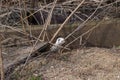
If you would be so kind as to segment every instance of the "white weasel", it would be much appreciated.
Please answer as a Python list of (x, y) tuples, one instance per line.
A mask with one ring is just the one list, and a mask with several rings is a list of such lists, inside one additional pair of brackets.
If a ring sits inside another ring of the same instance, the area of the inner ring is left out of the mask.
[(60, 49), (60, 47), (58, 47), (65, 43), (65, 39), (61, 37), (59, 37), (56, 41), (54, 45), (49, 49), (52, 51), (58, 51), (56, 50)]

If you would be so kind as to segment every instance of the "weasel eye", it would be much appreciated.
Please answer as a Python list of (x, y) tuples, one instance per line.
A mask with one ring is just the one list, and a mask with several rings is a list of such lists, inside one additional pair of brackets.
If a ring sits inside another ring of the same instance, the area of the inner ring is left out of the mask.
[(58, 43), (60, 40), (61, 39), (58, 39)]

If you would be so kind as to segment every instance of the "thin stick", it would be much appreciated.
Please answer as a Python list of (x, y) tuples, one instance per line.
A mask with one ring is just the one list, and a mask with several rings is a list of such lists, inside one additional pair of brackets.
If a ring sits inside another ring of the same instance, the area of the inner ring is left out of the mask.
[(53, 36), (51, 40), (49, 41), (52, 42), (57, 35), (64, 26), (66, 23), (70, 18), (77, 10), (85, 1), (86, 0), (83, 0), (74, 10), (67, 18), (59, 28)]
[(100, 24), (103, 23), (104, 19), (95, 26), (84, 33), (79, 36), (75, 39), (66, 45), (64, 46), (67, 47), (74, 42), (85, 35), (92, 31), (98, 27), (99, 27)]
[[(30, 53), (27, 58), (25, 63), (24, 66), (26, 65), (28, 60), (30, 59), (28, 58), (32, 55), (31, 54), (33, 51), (38, 42), (41, 35), (42, 34), (40, 34), (37, 39), (34, 45), (33, 44), (33, 48), (32, 48)], [(54, 4), (56, 4), (57, 0), (56, 0)], [(49, 24), (48, 22), (47, 24)], [(54, 7), (53, 8), (54, 10)]]
[[(23, 31), (26, 33), (26, 29), (25, 28), (23, 17), (25, 14), (22, 14), (22, 11), (20, 9), (20, 17), (21, 21), (20, 19), (21, 22)], [(23, 3), (23, 2), (19, 0), (19, 7), (21, 7), (21, 3)]]
[(91, 19), (92, 16), (96, 13), (103, 1), (104, 0), (101, 0), (101, 1), (93, 13), (80, 25), (71, 33), (64, 39), (67, 39), (68, 38), (73, 34), (80, 29), (84, 27), (85, 23), (90, 19)]
[(0, 38), (0, 67), (1, 71), (0, 69), (1, 73), (1, 80), (4, 80), (4, 72), (3, 61), (2, 54), (2, 50), (1, 39), (1, 35)]
[[(50, 3), (46, 5), (36, 11), (28, 16), (22, 19), (24, 20), (28, 18), (29, 17), (33, 16), (33, 15), (41, 10), (42, 10), (47, 7), (48, 7), (54, 3)], [(19, 21), (12, 25), (14, 25), (18, 24), (18, 23), (22, 20)]]
[(40, 34), (40, 38), (43, 32), (46, 32), (44, 33), (43, 40), (44, 42), (45, 37), (45, 33), (47, 34), (46, 29), (47, 31), (47, 28), (50, 24), (52, 16), (53, 11), (57, 2), (57, 0), (55, 0), (53, 4), (52, 8), (48, 16), (46, 21)]
[[(31, 55), (34, 49), (38, 42), (41, 35), (42, 34), (40, 34), (37, 39), (34, 45), (33, 44), (33, 48), (32, 48), (30, 53), (27, 58), (25, 63), (24, 66), (26, 65), (28, 60), (29, 60), (29, 58)], [(55, 1), (53, 6), (55, 6), (55, 5), (57, 1), (58, 0)], [(54, 10), (54, 7), (53, 8)], [(47, 24), (48, 24), (48, 23), (47, 22)], [(46, 26), (45, 25), (45, 27), (46, 27)]]

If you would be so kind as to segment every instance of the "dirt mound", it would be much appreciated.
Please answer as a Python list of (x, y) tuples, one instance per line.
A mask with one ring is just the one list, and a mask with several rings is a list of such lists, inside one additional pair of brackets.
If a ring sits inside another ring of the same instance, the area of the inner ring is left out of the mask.
[(120, 78), (120, 57), (120, 51), (115, 49), (111, 49), (97, 48), (89, 48), (84, 49), (79, 49), (69, 52), (64, 53), (59, 55), (57, 54), (50, 55), (49, 57), (45, 58), (46, 57), (38, 58), (28, 64), (25, 68), (25, 70), (20, 71), (19, 67), (16, 72), (16, 73), (13, 74), (12, 79), (17, 79), (17, 80), (22, 78), (22, 80), (31, 80), (35, 79), (46, 80), (119, 80)]

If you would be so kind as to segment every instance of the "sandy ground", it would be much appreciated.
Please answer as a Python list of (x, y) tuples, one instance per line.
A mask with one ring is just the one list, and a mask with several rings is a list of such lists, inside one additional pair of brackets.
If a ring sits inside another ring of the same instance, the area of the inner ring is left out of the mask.
[(16, 74), (15, 72), (11, 78), (13, 80), (120, 80), (120, 50), (118, 49), (113, 49), (97, 48), (93, 47), (95, 48), (88, 48), (73, 50), (74, 51), (67, 52), (60, 54), (56, 53), (51, 55), (46, 58), (47, 57), (40, 57), (33, 60), (26, 65), (26, 67), (24, 67), (24, 70), (20, 70), (18, 67), (16, 70)]

